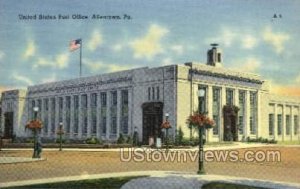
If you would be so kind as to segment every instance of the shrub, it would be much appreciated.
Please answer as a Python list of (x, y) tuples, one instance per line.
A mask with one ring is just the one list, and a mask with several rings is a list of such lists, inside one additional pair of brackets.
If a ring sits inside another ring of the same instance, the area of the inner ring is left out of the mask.
[(126, 142), (128, 144), (133, 144), (133, 140), (129, 135)]
[(124, 134), (120, 134), (118, 140), (117, 139), (117, 144), (124, 144), (126, 141), (123, 135)]
[[(57, 143), (60, 143), (60, 138), (58, 138), (54, 141)], [(65, 143), (66, 142), (65, 139), (61, 139), (62, 143)]]
[(183, 141), (184, 134), (181, 128), (181, 126), (178, 131), (176, 131), (175, 141), (175, 145), (182, 145), (182, 141)]
[(86, 145), (87, 144), (101, 144), (102, 142), (102, 141), (95, 137), (92, 137), (85, 140)]

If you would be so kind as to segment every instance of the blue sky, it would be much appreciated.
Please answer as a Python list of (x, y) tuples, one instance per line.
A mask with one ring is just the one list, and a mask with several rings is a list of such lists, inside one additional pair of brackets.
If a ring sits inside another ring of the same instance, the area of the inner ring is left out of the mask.
[[(300, 55), (300, 34), (299, 30), (300, 22), (300, 1), (294, 0), (247, 0), (243, 1), (237, 0), (154, 0), (150, 1), (132, 0), (93, 0), (85, 1), (75, 0), (71, 1), (61, 0), (0, 0), (0, 90), (25, 87), (29, 85), (78, 77), (79, 69), (79, 50), (69, 53), (68, 46), (72, 39), (83, 38), (83, 75), (87, 76), (137, 67), (147, 66), (152, 67), (170, 64), (178, 64), (190, 61), (206, 62), (206, 53), (210, 43), (219, 43), (222, 50), (224, 59), (223, 66), (229, 68), (256, 73), (271, 81), (274, 91), (300, 95), (300, 69), (299, 65)], [(18, 15), (41, 15), (39, 14), (55, 16), (55, 20), (25, 19), (20, 19)], [(93, 14), (104, 16), (121, 16), (120, 20), (91, 19)], [(73, 14), (87, 15), (89, 19), (71, 19)], [(58, 14), (69, 15), (69, 19), (58, 19)], [(129, 15), (132, 19), (123, 19), (124, 14)], [(275, 13), (279, 18), (271, 19)]]

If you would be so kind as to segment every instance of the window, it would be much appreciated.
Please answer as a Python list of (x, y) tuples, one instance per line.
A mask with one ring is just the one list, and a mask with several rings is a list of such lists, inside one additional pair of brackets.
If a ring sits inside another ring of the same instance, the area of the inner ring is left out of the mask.
[(161, 99), (160, 98), (160, 91), (158, 86), (157, 88), (157, 92), (156, 90), (157, 94), (157, 100)]
[(81, 102), (82, 108), (87, 108), (87, 96), (88, 95), (84, 94), (82, 95), (81, 96)]
[(269, 114), (269, 134), (270, 136), (274, 135), (274, 114)]
[(128, 134), (128, 90), (124, 90), (120, 93), (122, 94), (121, 97), (122, 104), (121, 107), (121, 118), (120, 120), (121, 130), (124, 134)]
[(198, 90), (204, 90), (205, 92), (205, 96), (203, 97), (199, 97), (198, 95), (198, 109), (200, 112), (201, 113), (205, 113), (206, 111), (206, 99), (207, 93), (206, 95), (207, 89), (206, 91), (206, 86), (203, 86), (199, 85), (198, 88)]
[(97, 107), (97, 93), (93, 93), (92, 95), (91, 93), (91, 106), (92, 108)]
[(100, 96), (101, 96), (101, 105), (102, 107), (106, 107), (107, 105), (107, 94), (104, 92), (102, 92)]
[(123, 105), (129, 104), (128, 103), (128, 90), (122, 90), (121, 95), (122, 106)]
[(297, 115), (294, 115), (294, 135), (300, 134), (299, 133), (299, 120)]
[(155, 89), (156, 88), (152, 87), (152, 100), (156, 99), (155, 98)]
[(250, 92), (250, 134), (256, 134), (256, 113), (257, 113), (256, 92)]
[(59, 122), (62, 122), (63, 120), (63, 97), (59, 97)]
[(117, 91), (112, 91), (111, 94), (111, 102), (112, 106), (117, 106)]
[(226, 89), (226, 104), (229, 105), (233, 105), (233, 97), (234, 91), (231, 89)]
[(106, 134), (106, 117), (102, 117), (101, 123), (102, 127), (101, 126), (102, 130), (102, 134)]
[(152, 88), (148, 87), (148, 100), (151, 100), (151, 89)]
[(291, 123), (290, 115), (286, 115), (286, 135), (290, 135)]
[(279, 114), (277, 116), (277, 134), (280, 135), (282, 134), (282, 116), (283, 115)]
[(79, 96), (77, 95), (75, 96), (74, 97), (74, 126), (73, 130), (74, 128), (74, 133), (76, 134), (78, 133), (79, 123)]
[(246, 92), (241, 90), (239, 92), (239, 109), (240, 109), (238, 113), (238, 118), (239, 118), (238, 122), (239, 130), (239, 134), (244, 134), (245, 122), (244, 118), (245, 112), (245, 97)]
[(88, 95), (85, 94), (81, 95), (81, 108), (82, 124), (82, 134), (87, 134), (88, 126), (87, 110), (88, 105), (87, 100), (87, 96)]
[(66, 98), (66, 112), (65, 110), (66, 114), (66, 132), (69, 133), (70, 133), (70, 129), (71, 115), (71, 98), (72, 97), (68, 96)]
[(117, 118), (116, 117), (112, 117), (111, 122), (111, 134), (115, 135), (117, 132)]
[(51, 98), (51, 132), (54, 133), (55, 133), (56, 124), (55, 121), (56, 121), (55, 119), (56, 107), (56, 103), (55, 98)]
[(45, 111), (48, 111), (49, 109), (49, 99), (44, 99), (44, 107)]
[(219, 120), (220, 116), (220, 90), (221, 92), (220, 88), (213, 88), (213, 119), (215, 123), (215, 127), (213, 127), (213, 133), (214, 135), (218, 135), (219, 134), (220, 124)]

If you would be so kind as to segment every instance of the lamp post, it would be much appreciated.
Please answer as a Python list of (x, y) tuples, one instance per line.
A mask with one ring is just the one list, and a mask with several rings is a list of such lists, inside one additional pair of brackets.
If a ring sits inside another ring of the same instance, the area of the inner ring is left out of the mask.
[[(167, 151), (169, 149), (168, 142), (168, 131), (169, 127), (166, 127), (166, 145)], [(166, 119), (166, 123), (168, 123), (169, 114), (167, 112), (165, 115)]]
[[(197, 129), (199, 129), (199, 144), (198, 165), (199, 165), (197, 174), (205, 174), (204, 165), (204, 159), (203, 144), (203, 140), (204, 126), (201, 126)], [(201, 103), (199, 103), (199, 105), (198, 110), (200, 114), (204, 114), (205, 109), (204, 111), (203, 100), (204, 102), (205, 96), (205, 89), (201, 88), (198, 90), (198, 94), (199, 102), (203, 102)]]
[[(37, 140), (38, 135), (37, 130), (38, 130), (37, 128), (33, 128), (34, 140), (34, 152), (32, 158), (39, 158), (38, 149), (38, 138)], [(39, 107), (35, 107), (33, 108), (34, 114), (34, 120), (37, 121), (37, 116), (39, 109)]]
[(62, 142), (63, 128), (63, 124), (61, 121), (59, 124), (59, 128), (58, 132), (60, 141), (59, 151), (62, 151)]

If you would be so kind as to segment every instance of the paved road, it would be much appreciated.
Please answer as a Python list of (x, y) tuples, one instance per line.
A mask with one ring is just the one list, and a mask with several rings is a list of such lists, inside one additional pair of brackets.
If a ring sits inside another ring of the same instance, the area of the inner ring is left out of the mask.
[[(102, 151), (98, 152), (80, 151), (64, 151), (60, 152), (56, 151), (46, 151), (41, 155), (48, 160), (29, 163), (5, 164), (0, 164), (0, 183), (33, 179), (39, 179), (80, 175), (84, 177), (94, 174), (118, 172), (149, 170), (172, 171), (180, 171), (194, 173), (197, 171), (198, 163), (189, 159), (185, 162), (155, 161), (147, 162), (146, 160), (141, 162), (132, 161), (126, 162), (122, 162), (120, 159), (120, 153), (115, 151), (108, 152)], [(260, 150), (279, 150), (281, 153), (281, 162), (264, 162), (260, 163), (250, 162), (206, 162), (205, 166), (207, 174), (221, 175), (243, 177), (257, 179), (273, 180), (278, 181), (300, 183), (300, 147), (258, 147), (250, 149), (255, 151)], [(32, 151), (26, 150), (28, 151), (4, 151), (0, 152), (0, 156), (19, 157), (31, 157)], [(248, 149), (239, 149), (238, 152), (242, 154)]]

